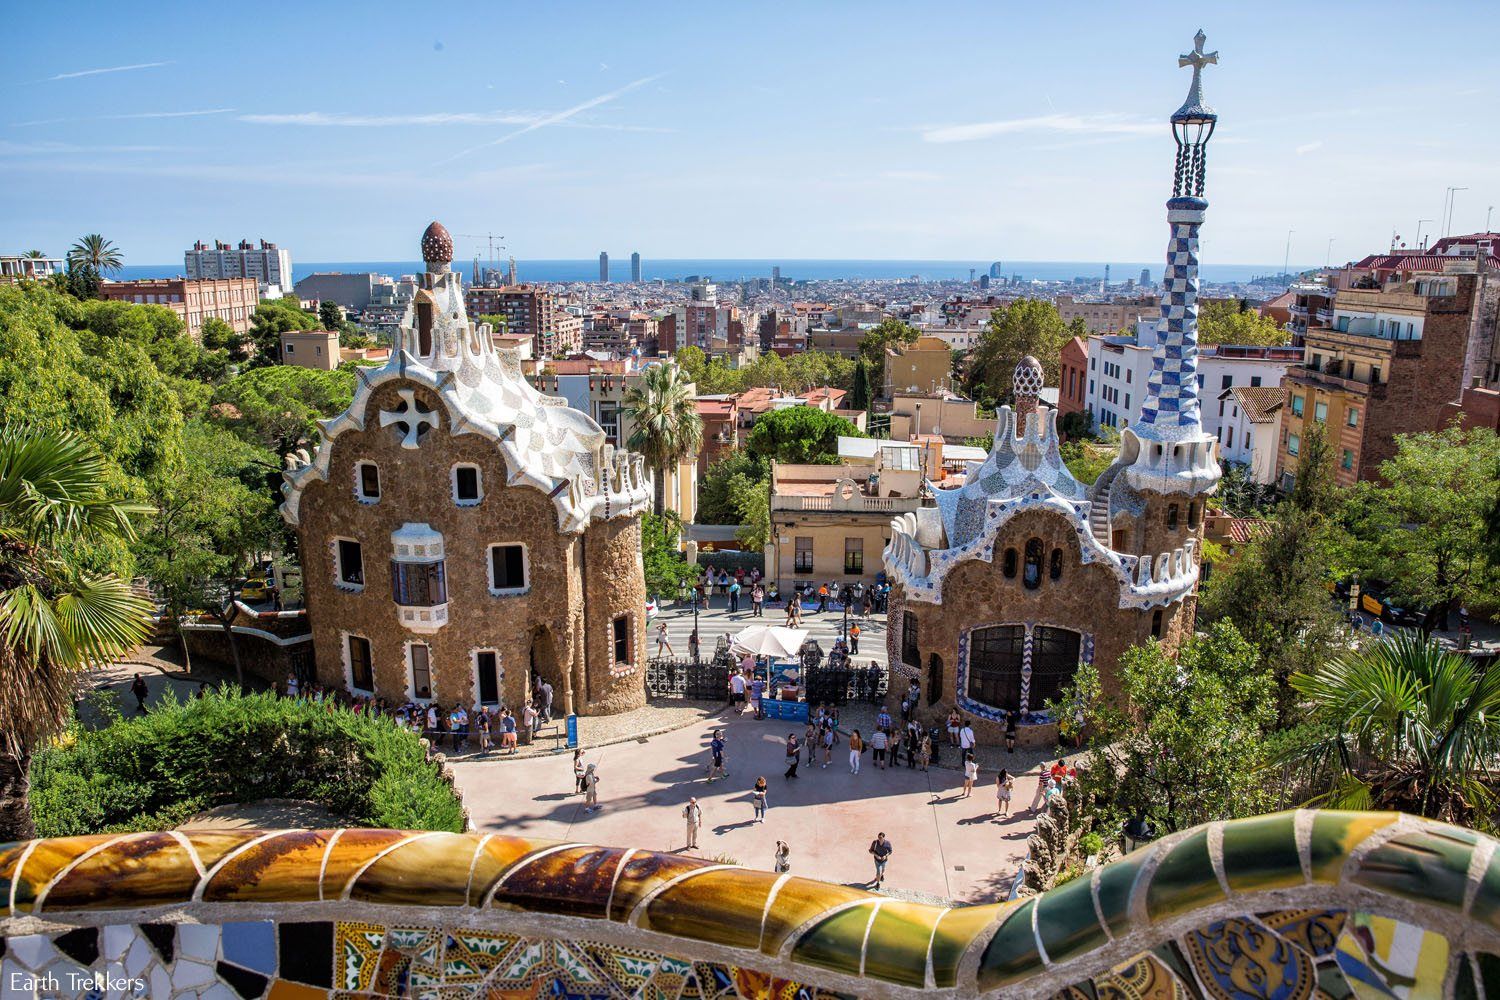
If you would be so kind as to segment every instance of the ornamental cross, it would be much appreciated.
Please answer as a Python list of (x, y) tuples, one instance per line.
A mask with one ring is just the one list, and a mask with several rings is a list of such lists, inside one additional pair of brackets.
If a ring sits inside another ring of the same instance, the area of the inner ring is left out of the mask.
[(380, 412), (380, 427), (396, 426), (404, 435), (401, 442), (403, 448), (416, 449), (421, 438), (429, 426), (434, 428), (439, 425), (439, 421), (433, 410), (426, 409), (416, 402), (414, 392), (409, 389), (400, 389), (398, 394), (402, 401), (400, 408)]
[(1218, 55), (1217, 51), (1205, 53), (1203, 47), (1206, 40), (1206, 34), (1200, 29), (1194, 37), (1195, 45), (1194, 49), (1191, 53), (1180, 55), (1179, 60), (1179, 67), (1193, 66), (1196, 83), (1203, 67), (1210, 64), (1218, 64)]

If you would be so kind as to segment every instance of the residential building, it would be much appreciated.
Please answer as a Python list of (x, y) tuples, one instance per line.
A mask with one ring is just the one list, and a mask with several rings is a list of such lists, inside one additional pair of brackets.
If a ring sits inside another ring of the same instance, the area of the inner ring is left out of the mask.
[(1395, 435), (1440, 429), (1467, 388), (1489, 375), (1482, 370), (1495, 339), (1496, 307), (1500, 284), (1494, 278), (1495, 258), (1486, 252), (1481, 258), (1456, 259), (1431, 254), (1375, 255), (1345, 269), (1334, 292), (1329, 326), (1308, 326), (1304, 339), (1305, 359), (1287, 373), (1288, 401), (1282, 410), (1278, 480), (1288, 488), (1295, 477), (1303, 441), (1313, 423), (1325, 426), (1340, 484), (1378, 478), (1380, 464), (1395, 454)]
[(1082, 338), (1074, 336), (1060, 350), (1060, 369), (1057, 405), (1059, 417), (1087, 410), (1088, 345)]
[(707, 282), (698, 282), (691, 285), (689, 301), (674, 306), (674, 350), (686, 346), (696, 346), (705, 351), (735, 349), (746, 346), (743, 324), (738, 307), (718, 302), (717, 285)]
[(631, 255), (631, 279), (632, 283), (640, 283), (642, 280), (642, 260), (639, 252), (633, 252)]
[(1238, 385), (1221, 391), (1218, 396), (1219, 428), (1216, 435), (1221, 459), (1245, 466), (1252, 481), (1264, 485), (1273, 484), (1276, 480), (1281, 409), (1287, 393), (1283, 386), (1258, 386)]
[(336, 369), (342, 360), (338, 331), (314, 330), (310, 331), (288, 331), (281, 334), (280, 340), (281, 360), (284, 364), (329, 371)]
[(373, 273), (316, 272), (303, 278), (295, 283), (295, 294), (301, 300), (333, 301), (347, 309), (362, 310), (377, 299), (377, 289), (384, 284), (390, 284), (391, 278)]
[(293, 272), (290, 251), (262, 239), (257, 244), (242, 240), (232, 248), (228, 242), (216, 241), (211, 249), (202, 241), (197, 241), (192, 248), (184, 253), (185, 275), (191, 279), (208, 279), (250, 277), (256, 280), (261, 294), (268, 297), (277, 296), (293, 288)]
[(965, 351), (974, 350), (987, 327), (980, 325), (969, 326), (925, 325), (918, 328), (922, 335), (943, 340), (951, 350)]
[(1134, 329), (1141, 318), (1159, 316), (1159, 303), (1149, 296), (1130, 297), (1118, 296), (1104, 300), (1078, 299), (1070, 295), (1060, 295), (1054, 300), (1060, 316), (1065, 324), (1070, 324), (1076, 319), (1081, 319), (1090, 334), (1105, 334)]
[(953, 388), (952, 350), (946, 342), (938, 338), (921, 336), (911, 345), (887, 348), (884, 361), (884, 383), (880, 394), (888, 399), (897, 392), (935, 393)]
[(740, 414), (737, 397), (732, 394), (698, 395), (695, 402), (696, 410), (703, 423), (702, 447), (698, 457), (699, 474), (705, 473), (715, 463), (741, 447)]
[(806, 345), (807, 349), (820, 352), (834, 354), (848, 358), (857, 358), (860, 353), (860, 346), (868, 330), (860, 327), (848, 327), (839, 329), (813, 328), (808, 329)]
[(283, 516), (298, 534), (318, 684), (396, 703), (411, 701), (499, 707), (529, 704), (543, 679), (553, 687), (554, 714), (611, 714), (645, 705), (646, 595), (640, 559), (640, 519), (652, 499), (641, 456), (612, 447), (594, 419), (565, 405), (550, 405), (518, 375), (514, 359), (501, 358), (487, 328), (468, 321), (459, 275), (451, 271), (452, 237), (436, 222), (422, 236), (426, 271), (386, 366), (363, 374), (348, 410), (327, 422), (312, 460), (293, 458), (285, 477)]
[(475, 316), (497, 315), (503, 317), (505, 332), (533, 338), (535, 355), (540, 358), (549, 358), (578, 352), (583, 346), (583, 322), (581, 318), (568, 312), (554, 293), (536, 286), (522, 284), (514, 286), (469, 288), (465, 294), (466, 308)]
[(0, 280), (43, 279), (65, 271), (64, 259), (43, 257), (29, 257), (21, 255), (0, 255)]
[(975, 401), (950, 393), (926, 394), (899, 393), (892, 397), (889, 418), (889, 433), (892, 440), (911, 440), (928, 433), (941, 435), (949, 444), (959, 444), (971, 438), (993, 436), (995, 421), (994, 416), (980, 416)]
[(210, 317), (225, 321), (236, 333), (245, 334), (250, 330), (251, 318), (260, 301), (257, 281), (252, 278), (190, 279), (180, 278), (102, 282), (99, 297), (109, 300), (162, 305), (173, 310), (183, 321), (188, 335), (195, 341), (200, 338), (202, 323)]

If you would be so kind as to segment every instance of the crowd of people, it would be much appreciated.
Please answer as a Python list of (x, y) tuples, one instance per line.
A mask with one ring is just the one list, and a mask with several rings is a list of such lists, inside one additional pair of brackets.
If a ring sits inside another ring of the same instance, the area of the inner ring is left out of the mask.
[[(820, 613), (847, 608), (851, 614), (865, 617), (886, 612), (891, 586), (882, 579), (868, 586), (862, 580), (852, 584), (830, 581), (826, 584), (798, 583), (791, 593), (783, 595), (775, 581), (763, 579), (759, 569), (746, 570), (739, 566), (732, 572), (722, 567), (717, 570), (708, 566), (693, 586), (691, 595), (702, 609), (708, 610), (710, 599), (717, 596), (725, 599), (730, 613), (739, 614), (747, 604), (751, 617), (763, 617), (766, 606), (783, 607), (790, 627), (799, 627), (804, 610)], [(812, 609), (803, 608), (810, 602)]]

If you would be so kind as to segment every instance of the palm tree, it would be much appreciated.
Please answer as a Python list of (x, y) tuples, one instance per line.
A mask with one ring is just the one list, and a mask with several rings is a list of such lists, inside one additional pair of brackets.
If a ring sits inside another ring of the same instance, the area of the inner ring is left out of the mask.
[(79, 670), (108, 661), (145, 638), (148, 603), (133, 593), (128, 582), (113, 575), (87, 572), (76, 565), (76, 548), (92, 542), (132, 537), (129, 517), (145, 508), (117, 500), (102, 488), (106, 470), (100, 455), (77, 435), (0, 427), (0, 841), (25, 839), (35, 835), (28, 801), (30, 761), (35, 750), (60, 729), (72, 708)]
[(1489, 767), (1500, 744), (1500, 670), (1480, 671), (1468, 657), (1448, 651), (1408, 630), (1349, 655), (1335, 658), (1312, 673), (1294, 673), (1290, 682), (1313, 706), (1314, 735), (1281, 756), (1281, 763), (1310, 765), (1312, 777), (1330, 789), (1319, 798), (1338, 808), (1395, 809), (1456, 823), (1491, 825), (1499, 799)]
[(696, 454), (702, 442), (703, 423), (696, 409), (693, 385), (674, 362), (649, 367), (626, 394), (624, 402), (634, 427), (627, 443), (629, 448), (642, 454), (655, 479), (655, 512), (659, 515), (663, 512), (667, 473), (681, 461)]
[(118, 272), (123, 265), (123, 253), (109, 240), (105, 239), (102, 235), (96, 233), (82, 236), (67, 252), (67, 260), (69, 267), (88, 267), (99, 274)]
[(36, 249), (26, 250), (22, 255), (23, 257), (29, 259), (44, 259), (45, 255), (43, 251)]

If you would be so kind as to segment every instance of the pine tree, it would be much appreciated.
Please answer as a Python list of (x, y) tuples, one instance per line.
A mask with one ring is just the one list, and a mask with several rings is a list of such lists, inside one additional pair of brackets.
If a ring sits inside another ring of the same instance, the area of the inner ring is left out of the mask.
[(865, 410), (869, 408), (870, 402), (869, 370), (867, 361), (861, 357), (856, 363), (854, 371), (852, 385), (849, 396), (849, 408), (853, 410)]

